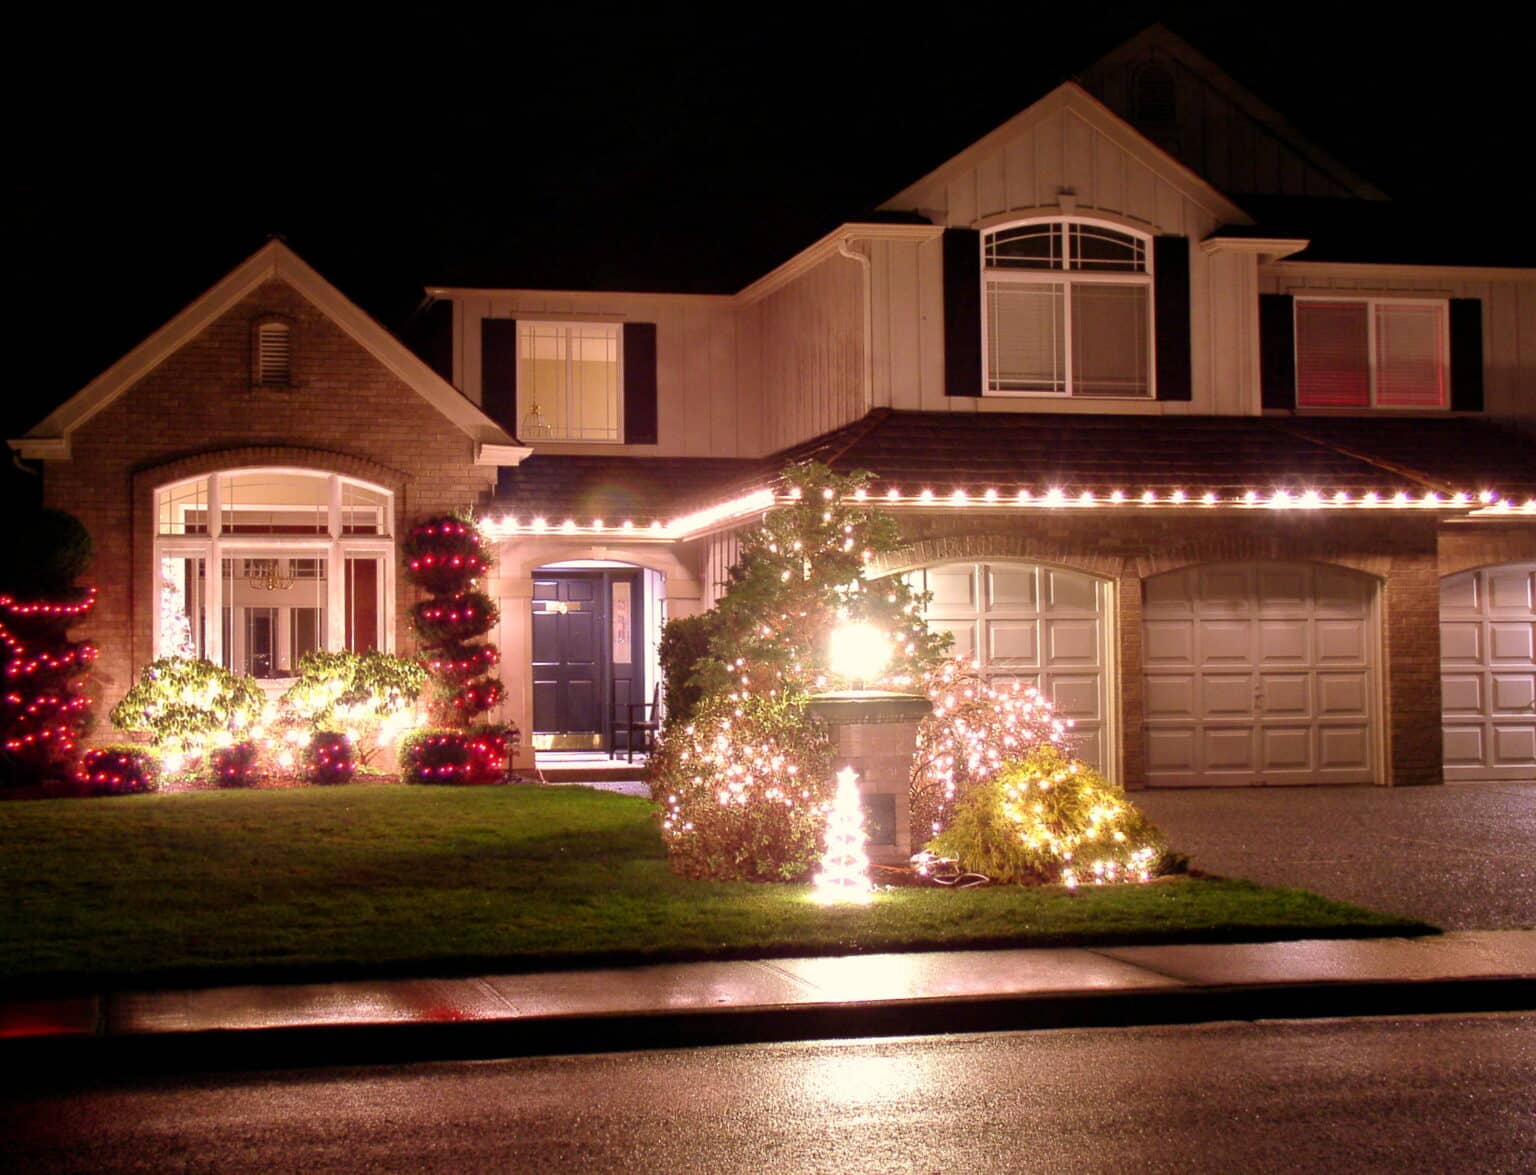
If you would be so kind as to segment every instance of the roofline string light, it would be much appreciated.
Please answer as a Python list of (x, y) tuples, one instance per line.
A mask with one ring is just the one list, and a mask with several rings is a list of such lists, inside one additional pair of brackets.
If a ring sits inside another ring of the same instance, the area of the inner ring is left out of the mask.
[[(1006, 493), (994, 487), (978, 493), (959, 488), (943, 494), (928, 487), (911, 494), (894, 487), (881, 491), (857, 490), (851, 500), (878, 502), (889, 507), (975, 508), (1079, 509), (1117, 507), (1204, 509), (1331, 510), (1396, 509), (1466, 511), (1478, 516), (1536, 515), (1536, 496), (1519, 504), (1491, 490), (1423, 494), (1337, 491), (1330, 495), (1315, 489), (1248, 489), (1237, 495), (1197, 489), (1085, 490), (1071, 493), (1059, 486)], [(665, 521), (549, 519), (540, 515), (525, 519), (509, 515), (481, 520), (481, 530), (492, 539), (520, 535), (600, 535), (638, 541), (675, 541), (696, 538), (715, 528), (796, 500), (798, 496), (764, 489)]]

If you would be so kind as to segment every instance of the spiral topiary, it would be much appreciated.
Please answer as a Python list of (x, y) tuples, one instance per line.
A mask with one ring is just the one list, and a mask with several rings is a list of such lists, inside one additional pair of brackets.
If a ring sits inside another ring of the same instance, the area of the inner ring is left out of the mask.
[(477, 528), (471, 522), (448, 515), (425, 519), (413, 528), (405, 542), (407, 578), (430, 594), (412, 609), (413, 626), (423, 645), (425, 665), (439, 687), (438, 718), (445, 724), (465, 730), (504, 699), (502, 683), (487, 674), (499, 659), (495, 647), (480, 639), (495, 625), (499, 614), (494, 602), (474, 585), (491, 567), (491, 553)]

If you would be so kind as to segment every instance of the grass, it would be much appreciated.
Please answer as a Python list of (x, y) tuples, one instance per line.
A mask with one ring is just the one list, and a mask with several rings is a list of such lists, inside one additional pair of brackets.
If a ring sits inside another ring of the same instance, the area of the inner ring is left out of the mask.
[(65, 989), (546, 968), (678, 959), (919, 949), (1183, 941), (1241, 941), (1426, 932), (1431, 928), (1296, 891), (1262, 888), (1245, 882), (1189, 878), (1068, 894), (1058, 888), (896, 889), (863, 908), (825, 908), (808, 901), (809, 887), (688, 881), (670, 874), (647, 802), (581, 788), (353, 786), (277, 792), (227, 792), (0, 804), (0, 981), (8, 989)]

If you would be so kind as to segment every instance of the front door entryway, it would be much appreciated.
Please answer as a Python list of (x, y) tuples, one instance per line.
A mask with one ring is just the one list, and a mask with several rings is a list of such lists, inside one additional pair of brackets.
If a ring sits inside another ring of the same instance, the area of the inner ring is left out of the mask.
[(549, 569), (534, 573), (531, 626), (533, 673), (533, 744), (536, 750), (621, 751), (614, 738), (615, 723), (622, 724), (632, 703), (644, 702), (641, 579), (639, 571), (617, 570), (572, 571)]

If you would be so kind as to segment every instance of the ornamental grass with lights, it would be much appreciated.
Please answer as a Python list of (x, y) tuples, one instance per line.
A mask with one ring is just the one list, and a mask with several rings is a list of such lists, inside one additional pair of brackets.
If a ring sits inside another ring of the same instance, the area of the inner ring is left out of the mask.
[(1087, 765), (1071, 759), (1056, 746), (1044, 745), (1023, 758), (1006, 762), (992, 779), (974, 788), (955, 808), (947, 828), (930, 842), (928, 849), (934, 856), (958, 862), (959, 868), (1004, 883), (1058, 883), (1068, 886), (1150, 881), (1173, 864), (1163, 836), (1126, 798), (1124, 792)]

